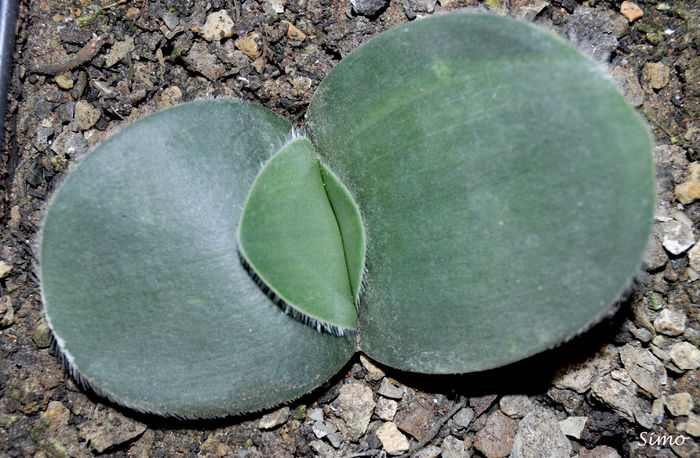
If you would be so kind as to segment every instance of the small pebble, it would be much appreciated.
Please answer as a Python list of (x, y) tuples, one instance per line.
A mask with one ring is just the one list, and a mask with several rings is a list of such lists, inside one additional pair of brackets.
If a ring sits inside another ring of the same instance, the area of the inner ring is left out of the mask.
[(73, 88), (74, 84), (73, 80), (69, 77), (64, 74), (59, 74), (54, 77), (54, 81), (56, 82), (58, 86), (65, 90), (68, 90)]
[(389, 0), (350, 0), (350, 4), (351, 3), (355, 12), (361, 15), (368, 16), (373, 16), (387, 4)]
[(592, 368), (588, 366), (578, 367), (569, 367), (565, 368), (558, 373), (553, 381), (554, 386), (561, 389), (568, 389), (576, 391), (578, 393), (583, 393), (590, 387), (595, 374)]
[(663, 232), (663, 246), (671, 253), (677, 255), (682, 253), (695, 244), (695, 239), (693, 231), (693, 222), (682, 212), (674, 208), (669, 211), (672, 218), (662, 222)]
[(502, 411), (507, 415), (513, 418), (521, 418), (534, 411), (536, 407), (533, 401), (527, 395), (505, 395), (500, 399), (499, 405)]
[(513, 444), (518, 428), (518, 421), (510, 418), (504, 414), (499, 409), (489, 415), (483, 428), (477, 431), (474, 438), (474, 447), (488, 458), (497, 457), (504, 457), (509, 455), (513, 448)]
[(360, 362), (367, 372), (367, 374), (365, 377), (367, 381), (377, 381), (382, 379), (385, 375), (384, 371), (374, 364), (375, 363), (364, 355), (360, 355)]
[(624, 16), (631, 22), (641, 18), (643, 15), (643, 10), (636, 4), (632, 2), (628, 1), (623, 1), (621, 5), (620, 12)]
[(275, 13), (280, 14), (284, 13), (284, 9), (286, 4), (286, 0), (269, 0), (265, 3), (267, 3)]
[(18, 223), (21, 219), (21, 213), (17, 205), (10, 208), (10, 221), (14, 224)]
[[(162, 19), (166, 27), (170, 30), (174, 30), (179, 24), (179, 19), (175, 12), (167, 11), (162, 14)], [(206, 23), (205, 25), (204, 27), (206, 27)]]
[(324, 417), (323, 410), (320, 408), (312, 408), (307, 411), (307, 417), (315, 421), (323, 421)]
[(693, 162), (688, 166), (689, 175), (688, 179), (682, 183), (676, 186), (674, 191), (678, 199), (682, 204), (687, 205), (700, 198), (700, 162)]
[(559, 423), (554, 415), (551, 411), (542, 409), (531, 413), (524, 417), (518, 427), (517, 434), (514, 440), (512, 448), (511, 458), (519, 458), (545, 456), (553, 458), (565, 458), (569, 457), (572, 450), (571, 444), (560, 428)]
[(648, 81), (652, 89), (663, 89), (670, 81), (670, 69), (662, 63), (658, 62), (649, 62), (644, 65), (642, 72), (642, 76), (645, 81)]
[(694, 404), (691, 394), (686, 392), (674, 394), (665, 397), (664, 401), (667, 409), (674, 416), (684, 416), (688, 415), (692, 412)]
[(441, 453), (441, 449), (434, 445), (429, 445), (416, 453), (411, 458), (437, 458)]
[(178, 86), (171, 86), (163, 90), (162, 94), (162, 98), (163, 106), (166, 107), (171, 106), (177, 104), (181, 100), (183, 95), (182, 92)]
[(321, 439), (321, 438), (325, 437), (329, 434), (337, 431), (337, 429), (330, 423), (319, 421), (315, 421), (312, 426), (312, 430), (317, 438)]
[(469, 407), (464, 407), (457, 412), (453, 418), (454, 424), (458, 427), (462, 428), (466, 428), (471, 423), (475, 416), (474, 410)]
[(100, 110), (98, 109), (88, 102), (84, 100), (80, 100), (75, 105), (75, 110), (74, 115), (78, 128), (83, 131), (92, 128), (99, 120), (101, 116)]
[(0, 261), (0, 278), (4, 278), (8, 274), (10, 273), (12, 269), (12, 265), (11, 265), (4, 261)]
[(42, 320), (38, 322), (34, 329), (32, 333), (32, 339), (38, 348), (45, 348), (49, 346), (51, 342), (51, 332), (46, 322)]
[(687, 433), (696, 437), (700, 437), (700, 415), (691, 414), (688, 415), (688, 420), (686, 424), (686, 431)]
[(371, 388), (362, 383), (352, 382), (344, 384), (340, 387), (338, 396), (331, 404), (324, 407), (324, 412), (329, 421), (333, 422), (345, 438), (352, 440), (358, 440), (366, 431), (369, 425), (372, 414), (376, 405)]
[(630, 421), (634, 421), (634, 411), (633, 407), (638, 399), (625, 385), (615, 380), (608, 374), (595, 380), (591, 387), (593, 395), (598, 399), (609, 406), (624, 418)]
[(330, 445), (326, 443), (321, 440), (315, 440), (309, 443), (310, 448), (316, 452), (316, 455), (322, 458), (332, 458), (337, 456), (336, 452)]
[(125, 16), (126, 19), (132, 21), (136, 20), (139, 16), (140, 15), (140, 11), (139, 9), (134, 7), (131, 7), (127, 9)]
[(234, 21), (224, 9), (210, 14), (207, 18), (201, 32), (202, 36), (208, 41), (218, 41), (224, 38), (231, 37), (234, 33)]
[(15, 315), (14, 311), (10, 297), (8, 295), (0, 297), (0, 328), (4, 328), (12, 325), (15, 321)]
[(700, 272), (700, 243), (696, 243), (688, 252), (689, 264), (690, 268), (696, 271), (696, 272)]
[(632, 380), (629, 374), (626, 370), (622, 369), (618, 370), (615, 370), (611, 371), (610, 376), (611, 374), (612, 379), (618, 381), (626, 386), (629, 386), (632, 382)]
[(685, 331), (687, 320), (686, 316), (682, 313), (665, 307), (659, 314), (658, 317), (654, 320), (653, 324), (656, 331), (662, 334), (670, 336), (677, 336), (681, 334)]
[(581, 434), (583, 430), (588, 419), (588, 417), (584, 416), (572, 416), (565, 419), (559, 422), (560, 429), (565, 435), (577, 439), (581, 439)]
[(258, 425), (260, 429), (271, 429), (276, 427), (286, 422), (288, 418), (290, 409), (288, 407), (284, 407), (280, 409), (271, 413), (264, 415), (259, 421), (259, 425)]
[(41, 415), (41, 420), (46, 422), (50, 424), (55, 430), (58, 426), (67, 424), (70, 418), (70, 412), (61, 402), (57, 401), (50, 401), (47, 408)]
[(652, 340), (653, 336), (651, 332), (647, 329), (642, 327), (638, 328), (634, 327), (630, 331), (634, 336), (637, 340), (639, 340), (644, 343), (649, 342)]
[(303, 41), (306, 39), (306, 35), (292, 23), (286, 20), (282, 20), (281, 23), (288, 25), (287, 34), (287, 38), (298, 41)]
[(262, 74), (266, 68), (266, 64), (265, 60), (261, 56), (253, 61), (252, 65), (254, 69), (258, 74)]
[(383, 449), (390, 455), (399, 455), (405, 452), (409, 449), (409, 442), (405, 435), (399, 431), (396, 425), (392, 422), (385, 423), (377, 429), (376, 434), (382, 444)]
[[(660, 397), (662, 386), (667, 384), (667, 375), (666, 370), (662, 362), (658, 359), (648, 350), (628, 344), (627, 344), (620, 350), (620, 358), (627, 372), (631, 378), (641, 388), (656, 397)], [(625, 386), (630, 384), (621, 380), (620, 380)], [(615, 378), (612, 372), (611, 376)]]
[(261, 52), (257, 43), (256, 38), (257, 34), (253, 32), (239, 38), (235, 42), (235, 47), (251, 58), (255, 59), (261, 56)]
[(380, 397), (377, 401), (375, 412), (380, 419), (387, 421), (391, 421), (393, 420), (398, 408), (398, 404), (396, 401)]
[(450, 435), (444, 438), (441, 448), (441, 454), (442, 458), (461, 458), (465, 457), (465, 445), (463, 440), (460, 440), (455, 437)]
[(394, 385), (390, 382), (388, 378), (384, 378), (381, 383), (379, 389), (376, 391), (381, 395), (389, 398), (400, 399), (403, 397), (404, 392), (402, 388)]
[(669, 351), (670, 358), (677, 367), (683, 370), (692, 370), (700, 368), (700, 350), (695, 346), (688, 342), (680, 342), (672, 345)]
[(578, 458), (621, 458), (617, 451), (613, 448), (609, 446), (605, 445), (601, 445), (589, 450), (589, 449), (582, 447), (579, 453)]

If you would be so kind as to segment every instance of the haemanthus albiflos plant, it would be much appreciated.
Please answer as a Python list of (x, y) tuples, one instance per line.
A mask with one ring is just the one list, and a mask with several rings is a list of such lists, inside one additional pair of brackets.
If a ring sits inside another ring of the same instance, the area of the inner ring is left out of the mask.
[(524, 23), (493, 15), (453, 14), (416, 21), (381, 34), (344, 58), (320, 85), (307, 112), (305, 135), (290, 135), (291, 124), (268, 109), (237, 100), (208, 100), (184, 104), (141, 119), (99, 145), (65, 181), (51, 202), (41, 231), (40, 278), (46, 316), (71, 372), (98, 393), (138, 411), (190, 418), (219, 416), (262, 409), (303, 395), (332, 377), (357, 350), (393, 368), (424, 373), (461, 373), (499, 367), (555, 346), (601, 319), (634, 277), (650, 231), (654, 198), (650, 135), (642, 120), (618, 93), (605, 70), (554, 35)]

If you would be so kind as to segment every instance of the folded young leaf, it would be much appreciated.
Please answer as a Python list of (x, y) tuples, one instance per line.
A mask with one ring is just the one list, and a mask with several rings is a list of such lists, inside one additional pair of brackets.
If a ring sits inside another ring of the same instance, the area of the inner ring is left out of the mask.
[[(361, 259), (364, 254), (364, 240), (359, 213), (350, 196), (341, 184), (317, 160), (312, 144), (306, 138), (298, 138), (290, 142), (270, 159), (257, 177), (250, 191), (239, 225), (239, 249), (246, 263), (264, 288), (269, 288), (272, 294), (293, 315), (317, 328), (338, 335), (357, 328), (357, 313), (354, 300), (357, 290), (351, 283), (359, 284), (363, 266), (357, 262), (347, 262), (346, 250), (353, 259)], [(344, 237), (348, 239), (347, 251)], [(333, 207), (340, 209), (337, 215)]]

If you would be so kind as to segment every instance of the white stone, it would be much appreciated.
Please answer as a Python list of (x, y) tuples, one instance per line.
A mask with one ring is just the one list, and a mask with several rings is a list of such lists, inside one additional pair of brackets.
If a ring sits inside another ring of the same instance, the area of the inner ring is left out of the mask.
[(307, 410), (307, 417), (314, 421), (322, 421), (324, 420), (324, 416), (323, 411), (321, 408), (312, 408)]
[(385, 423), (377, 429), (376, 434), (382, 444), (383, 449), (390, 455), (399, 455), (405, 452), (409, 449), (409, 442), (405, 435), (399, 431), (396, 425), (392, 422)]
[(541, 409), (525, 416), (518, 426), (518, 431), (514, 440), (512, 449), (511, 458), (520, 458), (538, 456), (546, 456), (552, 458), (569, 458), (572, 449), (571, 444), (562, 431), (556, 418), (552, 412), (548, 410)]
[(694, 245), (695, 241), (693, 230), (693, 222), (683, 213), (676, 209), (670, 209), (671, 219), (662, 223), (664, 232), (662, 245), (671, 253), (677, 255), (684, 252), (689, 248)]
[(636, 402), (636, 398), (632, 392), (625, 386), (619, 382), (613, 380), (609, 373), (595, 380), (591, 387), (594, 396), (618, 412), (624, 418), (630, 421), (634, 421), (634, 415), (633, 406)]
[(618, 369), (620, 370), (613, 370), (610, 374), (613, 379), (618, 381), (626, 386), (628, 386), (632, 383), (632, 379), (627, 371), (623, 369)]
[(324, 407), (324, 411), (329, 421), (333, 422), (345, 438), (352, 440), (358, 440), (366, 431), (376, 404), (373, 398), (373, 392), (369, 387), (361, 383), (355, 382), (345, 383), (340, 389), (338, 397), (329, 405)]
[(684, 370), (691, 370), (700, 368), (700, 350), (690, 343), (684, 341), (672, 345), (669, 351), (670, 358), (677, 367)]
[(685, 330), (687, 322), (687, 317), (681, 312), (667, 308), (663, 308), (653, 323), (654, 327), (659, 333), (671, 336), (676, 336), (682, 334)]
[(320, 440), (315, 440), (311, 442), (310, 441), (309, 445), (316, 453), (318, 457), (323, 458), (336, 458), (337, 454), (333, 448), (328, 444)]
[(234, 21), (225, 10), (222, 10), (209, 14), (203, 27), (202, 28), (201, 35), (208, 41), (218, 41), (224, 38), (231, 37), (234, 33)]
[(700, 243), (693, 246), (688, 252), (689, 263), (690, 267), (697, 272), (700, 272)]
[(659, 397), (662, 384), (666, 386), (667, 380), (667, 376), (665, 368), (662, 362), (657, 359), (650, 351), (627, 344), (621, 349), (620, 356), (621, 360), (632, 379), (643, 389), (655, 397)]
[(398, 404), (396, 401), (380, 397), (377, 401), (375, 412), (380, 419), (387, 421), (392, 421), (396, 413), (398, 408)]
[(386, 375), (382, 369), (375, 365), (373, 361), (372, 361), (364, 355), (360, 355), (360, 362), (367, 372), (365, 379), (369, 381), (377, 381), (382, 379)]
[(569, 417), (559, 422), (560, 428), (565, 435), (573, 438), (580, 439), (581, 437), (581, 433), (583, 430), (587, 421), (588, 417), (584, 416), (572, 416), (574, 417)]
[(692, 412), (694, 404), (691, 394), (686, 392), (674, 394), (665, 397), (665, 405), (669, 412), (674, 416), (683, 416), (688, 415)]
[(9, 264), (4, 261), (0, 261), (0, 278), (6, 278), (4, 277), (12, 271), (12, 265)]
[(441, 454), (442, 458), (464, 458), (466, 454), (464, 445), (464, 441), (458, 439), (451, 435), (446, 437), (443, 441), (441, 448)]
[(388, 378), (383, 378), (381, 384), (377, 391), (381, 395), (389, 398), (400, 399), (403, 397), (404, 392), (402, 388), (394, 385)]
[(688, 415), (688, 420), (686, 424), (686, 431), (687, 433), (696, 437), (700, 437), (700, 416), (692, 413)]
[(527, 395), (504, 395), (499, 402), (500, 409), (507, 415), (513, 418), (521, 418), (532, 412), (536, 409), (536, 405)]
[(265, 415), (259, 420), (259, 429), (271, 429), (276, 427), (286, 422), (290, 411), (289, 407), (284, 407), (275, 411)]

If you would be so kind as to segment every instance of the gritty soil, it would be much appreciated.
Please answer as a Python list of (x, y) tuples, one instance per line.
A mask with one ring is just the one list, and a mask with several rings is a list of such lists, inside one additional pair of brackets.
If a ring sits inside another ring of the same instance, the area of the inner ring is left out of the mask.
[[(525, 420), (535, 411), (547, 410), (559, 421), (583, 416), (581, 428), (566, 429), (571, 452), (580, 456), (698, 456), (700, 381), (698, 302), (700, 298), (700, 249), (691, 245), (700, 238), (700, 203), (679, 185), (699, 180), (690, 173), (700, 156), (700, 9), (694, 0), (636, 1), (644, 15), (631, 22), (621, 14), (620, 1), (532, 0), (412, 0), (359, 2), (320, 0), (143, 0), (110, 2), (39, 0), (20, 2), (5, 140), (0, 165), (0, 215), (1, 221), (0, 288), (0, 456), (90, 456), (95, 454), (149, 456), (385, 456), (390, 446), (379, 428), (390, 421), (421, 456), (507, 456), (527, 432), (534, 432), (545, 443), (555, 443), (562, 431)], [(528, 19), (559, 32), (606, 64), (628, 99), (647, 119), (656, 139), (658, 205), (654, 235), (634, 290), (613, 317), (561, 348), (502, 369), (476, 375), (428, 377), (378, 367), (356, 356), (338, 377), (285, 409), (212, 421), (178, 421), (140, 415), (113, 405), (75, 384), (51, 348), (50, 333), (43, 318), (33, 252), (45, 204), (63, 175), (107, 134), (141, 116), (174, 104), (200, 98), (237, 97), (268, 107), (300, 126), (314, 89), (341, 58), (378, 33), (421, 16), (476, 6)], [(377, 406), (370, 423), (359, 439), (347, 439), (329, 419), (342, 386), (368, 387)], [(209, 41), (203, 38), (207, 16), (222, 10), (235, 22), (224, 38)], [(641, 442), (641, 433), (677, 438), (660, 446)]]

